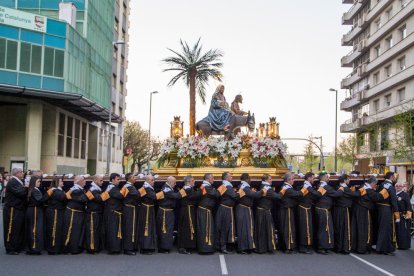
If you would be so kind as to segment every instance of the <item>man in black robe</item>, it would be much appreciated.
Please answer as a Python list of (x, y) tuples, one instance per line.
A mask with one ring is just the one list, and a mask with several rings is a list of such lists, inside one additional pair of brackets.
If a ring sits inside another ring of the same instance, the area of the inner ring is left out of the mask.
[(109, 254), (120, 254), (122, 247), (122, 207), (123, 197), (119, 190), (120, 175), (116, 173), (111, 173), (110, 178), (110, 182), (105, 191), (101, 195), (102, 200), (105, 201), (104, 214), (105, 236), (105, 247)]
[(138, 225), (139, 248), (142, 254), (150, 255), (154, 253), (157, 248), (157, 239), (156, 226), (154, 205), (157, 200), (157, 197), (154, 188), (155, 178), (151, 175), (147, 175), (146, 180), (143, 185), (139, 190), (141, 197), (141, 204), (139, 212)]
[(66, 207), (63, 231), (64, 235), (64, 242), (63, 253), (80, 254), (83, 250), (84, 227), (85, 225), (85, 209), (87, 200), (88, 200), (83, 189), (85, 185), (85, 180), (83, 176), (79, 175), (74, 178), (74, 184), (66, 194), (68, 202)]
[(239, 198), (239, 194), (235, 192), (235, 191), (231, 182), (232, 180), (232, 175), (228, 172), (224, 172), (222, 175), (222, 184), (216, 189), (220, 192), (219, 203), (215, 219), (216, 226), (216, 230), (217, 248), (224, 254), (229, 254), (228, 245), (234, 247), (235, 239), (235, 227), (234, 206), (236, 202)]
[(85, 243), (86, 251), (90, 254), (98, 253), (102, 248), (103, 219), (104, 203), (101, 197), (102, 189), (103, 177), (99, 175), (95, 175), (93, 181), (91, 185), (86, 193), (88, 199), (86, 211)]
[(411, 248), (411, 237), (410, 233), (411, 229), (412, 209), (412, 206), (410, 202), (410, 198), (408, 194), (403, 190), (403, 184), (398, 183), (395, 185), (397, 196), (398, 210), (400, 214), (400, 222), (396, 224), (396, 230), (398, 249), (405, 250)]
[(186, 194), (182, 194), (174, 191), (176, 180), (173, 176), (169, 176), (166, 183), (163, 186), (161, 192), (157, 193), (157, 196), (159, 208), (157, 214), (157, 224), (158, 246), (158, 251), (161, 253), (169, 253), (173, 246), (174, 238), (173, 238), (175, 222), (175, 213), (176, 201), (182, 197), (182, 195), (186, 196)]
[(136, 251), (138, 251), (138, 233), (137, 228), (138, 210), (141, 197), (138, 191), (135, 187), (136, 178), (133, 173), (128, 173), (124, 176), (127, 181), (126, 184), (122, 187), (121, 192), (122, 196), (124, 197), (122, 206), (122, 237), (124, 254), (129, 255), (136, 255)]
[(252, 209), (254, 201), (259, 199), (264, 191), (253, 191), (250, 185), (250, 175), (244, 172), (241, 176), (241, 183), (238, 192), (240, 198), (235, 208), (236, 225), (237, 241), (237, 247), (238, 253), (243, 254), (249, 254), (255, 249), (254, 234), (254, 219)]
[(10, 255), (17, 255), (24, 248), (24, 226), (27, 196), (27, 186), (24, 185), (22, 181), (23, 177), (23, 172), (21, 168), (13, 168), (11, 172), (12, 176), (10, 180), (7, 184), (6, 190), (5, 203), (3, 210), (3, 224), (4, 244), (6, 249), (6, 253)]
[(198, 252), (202, 254), (211, 254), (215, 252), (215, 239), (214, 235), (215, 231), (214, 222), (213, 211), (216, 205), (216, 200), (219, 198), (220, 194), (212, 185), (214, 184), (214, 177), (212, 173), (208, 173), (204, 175), (203, 182), (200, 188), (202, 193), (197, 210), (197, 242)]
[(201, 197), (201, 190), (194, 190), (194, 177), (190, 176), (186, 176), (184, 179), (184, 185), (180, 192), (182, 196), (179, 201), (179, 205), (178, 232), (178, 252), (181, 254), (191, 254), (191, 249), (196, 249), (197, 245), (196, 240), (196, 231), (197, 227), (196, 222), (196, 206), (198, 201)]
[(344, 174), (339, 177), (339, 188), (344, 194), (335, 200), (333, 211), (334, 231), (335, 249), (337, 253), (349, 254), (351, 250), (351, 208), (354, 200), (360, 196), (360, 192), (355, 190), (355, 186), (350, 188), (350, 180), (348, 175)]
[(334, 230), (331, 211), (331, 208), (333, 204), (333, 198), (339, 197), (343, 195), (343, 191), (339, 190), (334, 190), (327, 182), (329, 179), (329, 175), (325, 173), (322, 173), (319, 175), (320, 185), (317, 191), (318, 192), (317, 196), (318, 198), (315, 204), (315, 210), (317, 225), (317, 241), (318, 253), (325, 255), (334, 248)]
[(384, 182), (380, 184), (378, 188), (378, 192), (380, 192), (384, 189), (386, 189), (389, 195), (389, 197), (379, 201), (376, 204), (378, 216), (377, 225), (378, 229), (376, 245), (376, 251), (381, 254), (388, 255), (394, 255), (396, 244), (396, 236), (395, 223), (400, 223), (400, 215), (398, 211), (397, 196), (393, 185), (395, 181), (395, 176), (393, 172), (389, 172), (383, 177), (385, 178)]
[(262, 197), (258, 200), (257, 205), (255, 217), (255, 231), (254, 235), (256, 248), (255, 252), (261, 254), (266, 253), (272, 253), (276, 251), (275, 230), (273, 218), (271, 211), (276, 201), (281, 199), (281, 195), (275, 192), (271, 186), (272, 180), (271, 176), (267, 174), (262, 176), (262, 183), (259, 189), (263, 191)]
[(300, 189), (306, 188), (310, 192), (301, 197), (298, 198), (297, 215), (297, 219), (299, 242), (299, 252), (305, 254), (311, 254), (311, 251), (313, 243), (313, 219), (312, 206), (316, 196), (313, 194), (317, 193), (312, 186), (314, 181), (314, 174), (311, 172), (307, 172), (304, 177), (305, 181), (304, 180), (303, 186), (299, 186)]
[(282, 198), (279, 204), (280, 208), (279, 211), (280, 217), (279, 224), (279, 228), (281, 235), (281, 247), (285, 253), (289, 254), (296, 253), (297, 245), (296, 237), (295, 216), (295, 209), (297, 205), (297, 200), (302, 197), (307, 195), (309, 193), (306, 187), (303, 187), (300, 191), (296, 191), (293, 187), (294, 181), (294, 176), (290, 173), (286, 173), (283, 177), (284, 184), (281, 191)]

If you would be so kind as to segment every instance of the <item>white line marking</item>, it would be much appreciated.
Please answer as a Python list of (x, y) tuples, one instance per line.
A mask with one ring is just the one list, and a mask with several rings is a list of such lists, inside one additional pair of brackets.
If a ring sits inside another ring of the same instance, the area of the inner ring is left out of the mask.
[(228, 275), (228, 272), (225, 259), (224, 255), (219, 255), (221, 268), (222, 274), (223, 275)]
[(350, 256), (351, 256), (362, 262), (383, 273), (386, 275), (391, 276), (395, 276), (395, 274), (393, 274), (373, 264), (355, 255), (351, 253)]

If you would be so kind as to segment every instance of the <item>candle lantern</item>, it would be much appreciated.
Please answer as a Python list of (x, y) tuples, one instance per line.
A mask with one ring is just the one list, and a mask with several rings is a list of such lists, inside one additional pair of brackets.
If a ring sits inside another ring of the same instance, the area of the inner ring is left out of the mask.
[(276, 121), (276, 117), (270, 117), (270, 122), (268, 123), (269, 127), (269, 136), (272, 138), (277, 138), (275, 137), (279, 136), (278, 125), (279, 125)]
[(184, 122), (180, 121), (180, 116), (174, 116), (174, 120), (171, 122), (169, 123), (171, 124), (170, 133), (171, 138), (178, 138), (183, 137), (183, 123)]

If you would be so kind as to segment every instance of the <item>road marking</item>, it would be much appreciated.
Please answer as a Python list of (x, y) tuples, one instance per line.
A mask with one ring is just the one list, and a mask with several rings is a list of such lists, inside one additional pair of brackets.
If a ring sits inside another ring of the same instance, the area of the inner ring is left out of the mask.
[(373, 264), (355, 255), (351, 253), (350, 256), (351, 256), (362, 262), (383, 273), (386, 275), (391, 276), (395, 276), (395, 274), (393, 274)]
[(225, 259), (224, 255), (219, 255), (221, 268), (222, 274), (223, 275), (228, 275), (228, 272)]

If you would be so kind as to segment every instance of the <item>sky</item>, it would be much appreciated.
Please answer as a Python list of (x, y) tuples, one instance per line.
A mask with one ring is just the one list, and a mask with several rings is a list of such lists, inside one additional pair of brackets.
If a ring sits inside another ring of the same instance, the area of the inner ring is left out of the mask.
[[(151, 135), (164, 139), (169, 136), (170, 124), (174, 116), (180, 115), (185, 127), (184, 133), (188, 133), (189, 110), (189, 90), (181, 80), (173, 88), (166, 85), (174, 74), (161, 71), (167, 67), (161, 60), (172, 55), (166, 48), (180, 50), (180, 38), (192, 45), (200, 38), (204, 50), (219, 49), (224, 52), (222, 72), (224, 76), (225, 96), (230, 104), (236, 95), (242, 93), (244, 100), (242, 109), (256, 114), (256, 126), (261, 122), (268, 122), (270, 117), (275, 117), (280, 124), (280, 134), (282, 138), (302, 138), (322, 136), (324, 151), (330, 151), (334, 149), (335, 129), (335, 92), (329, 92), (330, 88), (338, 89), (338, 142), (347, 135), (339, 133), (339, 125), (351, 117), (351, 113), (339, 111), (339, 106), (345, 97), (345, 90), (340, 90), (340, 81), (351, 72), (351, 68), (341, 68), (340, 59), (352, 49), (341, 45), (341, 38), (351, 27), (341, 25), (341, 16), (352, 6), (339, 0), (323, 0), (317, 1), (301, 0), (291, 1), (269, 0), (173, 0), (130, 0), (131, 11), (130, 15), (128, 77), (127, 86), (128, 90), (126, 116), (128, 120), (137, 121), (148, 130), (149, 119), (150, 91), (160, 92), (153, 96)], [(211, 97), (219, 82), (212, 80), (207, 88), (207, 104), (203, 105), (198, 98), (196, 106), (196, 121), (207, 116)], [(287, 141), (289, 153), (302, 153), (305, 142)]]

